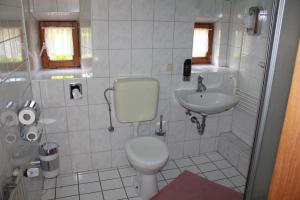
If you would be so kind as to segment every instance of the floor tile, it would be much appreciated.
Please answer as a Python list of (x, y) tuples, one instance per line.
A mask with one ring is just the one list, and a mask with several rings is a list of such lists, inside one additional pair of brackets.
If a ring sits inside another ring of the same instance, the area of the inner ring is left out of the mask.
[(121, 177), (125, 177), (132, 176), (136, 175), (136, 170), (130, 167), (128, 168), (120, 168), (119, 170)]
[(177, 168), (177, 167), (173, 161), (174, 160), (169, 160), (165, 166), (164, 166), (162, 170), (174, 169)]
[(159, 191), (160, 190), (165, 187), (168, 183), (167, 182), (163, 180), (164, 181), (159, 181), (158, 184)]
[(191, 158), (195, 164), (201, 164), (211, 162), (206, 156), (195, 156), (191, 157)]
[(68, 175), (58, 176), (57, 179), (56, 187), (60, 187), (65, 186), (75, 185), (78, 184), (77, 175), (73, 174), (74, 175)]
[(244, 177), (240, 176), (235, 176), (237, 177), (232, 177), (228, 179), (237, 187), (244, 186), (245, 185), (245, 181), (246, 181)]
[(56, 188), (56, 198), (67, 197), (67, 196), (78, 195), (78, 185), (71, 185), (73, 186), (68, 186)]
[(232, 167), (230, 163), (228, 161), (224, 160), (218, 160), (220, 161), (215, 161), (214, 164), (220, 169), (222, 169)]
[(194, 163), (188, 158), (183, 158), (185, 159), (181, 159), (175, 160), (176, 165), (179, 167), (184, 167), (194, 165)]
[(240, 175), (240, 173), (234, 168), (233, 167), (224, 169), (221, 170), (226, 177), (231, 177)]
[(215, 182), (226, 187), (232, 188), (235, 186), (227, 179), (221, 179), (223, 180), (218, 180)]
[(212, 161), (224, 160), (222, 159), (224, 159), (220, 154), (216, 152), (211, 152), (213, 153), (208, 153), (206, 154), (208, 158)]
[(170, 170), (166, 170), (162, 171), (162, 173), (165, 179), (173, 179), (177, 177), (180, 173), (181, 172), (177, 169), (172, 169)]
[(164, 180), (163, 176), (162, 175), (160, 171), (157, 175), (157, 181)]
[(100, 183), (98, 182), (93, 182), (89, 183), (79, 184), (79, 192), (80, 194), (84, 194), (88, 193), (97, 192), (101, 191)]
[(77, 196), (73, 196), (56, 199), (59, 200), (79, 200), (79, 196), (75, 195)]
[(43, 189), (46, 189), (55, 188), (56, 184), (56, 178), (53, 178), (49, 179), (45, 178), (44, 181), (43, 185)]
[(97, 193), (93, 193), (80, 195), (80, 200), (103, 200), (102, 193), (100, 192), (95, 192)]
[(136, 179), (136, 176), (132, 176), (130, 177), (126, 177), (122, 178), (123, 183), (125, 187), (133, 186), (134, 182), (134, 179)]
[(100, 178), (100, 180), (105, 180), (117, 178), (120, 178), (119, 174), (117, 170), (110, 170), (106, 171), (101, 171), (99, 172)]
[(95, 182), (99, 181), (99, 179), (98, 172), (95, 172), (91, 173), (79, 173), (78, 175), (78, 179), (79, 183), (84, 183)]
[(126, 195), (125, 191), (122, 187), (122, 189), (118, 189), (112, 190), (103, 191), (104, 197), (105, 200), (117, 200), (127, 198)]
[(204, 174), (209, 180), (214, 181), (226, 178), (222, 172), (218, 170), (214, 171), (212, 171), (204, 173)]
[(245, 186), (241, 186), (239, 187), (238, 188), (241, 193), (244, 193), (245, 189)]
[(59, 200), (79, 200), (79, 196), (75, 195), (77, 196), (72, 196), (56, 199)]
[(48, 200), (56, 198), (55, 197), (55, 189), (49, 189), (45, 190), (42, 190), (41, 195), (41, 200)]
[(198, 167), (197, 168), (194, 164), (194, 166), (189, 166), (180, 168), (180, 169), (182, 172), (186, 170), (187, 171), (191, 172), (195, 174), (197, 174), (201, 172)]
[(129, 198), (129, 200), (144, 200), (142, 198), (138, 197), (132, 197), (134, 198)]
[(126, 187), (125, 189), (128, 197), (137, 197), (138, 195), (137, 191), (134, 186), (130, 186), (132, 187)]
[(121, 188), (123, 187), (121, 179), (113, 179), (109, 180), (101, 181), (101, 185), (103, 190), (108, 190), (112, 189)]
[(198, 165), (198, 166), (200, 170), (200, 171), (204, 173), (205, 172), (217, 170), (217, 168), (214, 164), (210, 163), (204, 163), (206, 164), (202, 164)]

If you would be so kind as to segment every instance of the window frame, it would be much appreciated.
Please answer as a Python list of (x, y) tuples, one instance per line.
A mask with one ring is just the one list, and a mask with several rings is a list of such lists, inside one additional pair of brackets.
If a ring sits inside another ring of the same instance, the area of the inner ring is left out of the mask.
[(80, 54), (79, 33), (79, 26), (77, 21), (40, 21), (39, 23), (40, 39), (40, 47), (42, 48), (43, 44), (45, 41), (45, 33), (44, 28), (49, 27), (72, 27), (72, 33), (73, 43), (74, 53), (73, 58), (74, 59), (70, 60), (52, 61), (50, 60), (46, 50), (43, 50), (41, 57), (42, 61), (42, 67), (45, 69), (66, 68), (79, 68), (80, 66)]
[(197, 29), (202, 28), (209, 29), (208, 36), (208, 51), (206, 56), (204, 57), (192, 57), (192, 64), (211, 64), (212, 56), (213, 40), (214, 28), (214, 24), (212, 23), (204, 23), (196, 22), (194, 25), (194, 30)]

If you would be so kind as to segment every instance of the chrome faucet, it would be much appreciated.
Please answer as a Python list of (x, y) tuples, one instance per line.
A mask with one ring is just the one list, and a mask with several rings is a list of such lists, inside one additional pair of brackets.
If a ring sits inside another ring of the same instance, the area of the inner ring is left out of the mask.
[(197, 90), (195, 91), (200, 92), (205, 92), (207, 88), (206, 87), (203, 83), (203, 79), (205, 79), (203, 77), (199, 75), (198, 77), (198, 81)]

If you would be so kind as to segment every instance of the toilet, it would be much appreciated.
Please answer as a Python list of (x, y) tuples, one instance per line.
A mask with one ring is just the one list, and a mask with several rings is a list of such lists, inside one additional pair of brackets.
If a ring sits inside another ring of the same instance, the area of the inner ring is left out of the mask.
[(165, 143), (159, 139), (151, 136), (138, 137), (138, 130), (139, 122), (149, 121), (155, 118), (157, 110), (159, 95), (159, 81), (153, 78), (125, 78), (115, 80), (114, 85), (114, 102), (116, 118), (122, 123), (133, 123), (134, 127), (134, 138), (129, 141), (125, 146), (125, 150), (129, 163), (137, 170), (138, 174), (137, 180), (139, 197), (145, 200), (148, 200), (158, 192), (158, 187), (156, 177), (157, 173), (164, 167), (169, 157), (169, 152)]

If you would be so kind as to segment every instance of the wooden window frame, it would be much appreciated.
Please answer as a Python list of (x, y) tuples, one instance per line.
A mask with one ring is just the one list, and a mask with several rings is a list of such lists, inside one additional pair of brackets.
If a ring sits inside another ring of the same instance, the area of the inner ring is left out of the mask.
[(58, 61), (52, 61), (50, 60), (46, 50), (43, 50), (41, 58), (42, 60), (42, 64), (43, 68), (47, 69), (64, 68), (79, 68), (80, 66), (80, 54), (79, 33), (79, 26), (77, 21), (40, 21), (39, 23), (40, 37), (40, 45), (42, 49), (43, 44), (45, 41), (45, 33), (44, 28), (49, 27), (73, 27), (72, 31), (73, 43), (74, 53), (73, 58), (72, 60)]
[(213, 23), (195, 23), (194, 28), (194, 29), (201, 28), (209, 29), (208, 38), (209, 42), (208, 43), (208, 51), (206, 56), (204, 57), (193, 57), (192, 60), (192, 64), (211, 64), (212, 56), (213, 41), (214, 25)]

